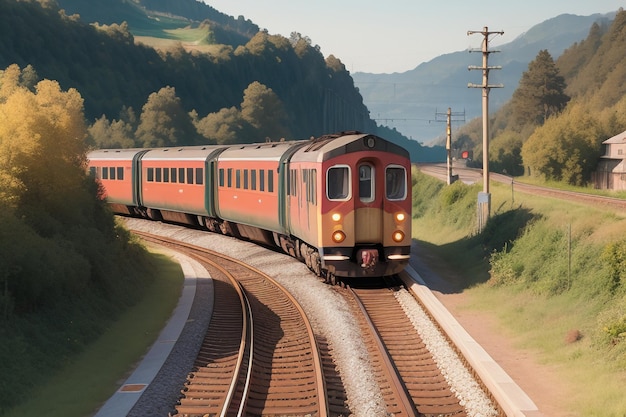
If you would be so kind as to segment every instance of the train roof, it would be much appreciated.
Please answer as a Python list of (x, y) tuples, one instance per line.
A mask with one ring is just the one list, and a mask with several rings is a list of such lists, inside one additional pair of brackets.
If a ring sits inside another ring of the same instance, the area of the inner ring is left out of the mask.
[(394, 153), (409, 158), (409, 152), (400, 146), (375, 135), (357, 132), (345, 132), (306, 140), (272, 142), (248, 144), (187, 146), (160, 148), (103, 149), (89, 152), (87, 156), (89, 160), (131, 160), (141, 154), (143, 160), (158, 160), (162, 159), (173, 160), (205, 160), (219, 155), (219, 160), (260, 160), (277, 161), (290, 155), (293, 161), (310, 161), (321, 162), (342, 154), (365, 151), (374, 151)]
[(291, 160), (310, 161), (324, 161), (342, 154), (365, 151), (376, 151), (393, 153), (404, 157), (409, 158), (409, 154), (407, 150), (400, 146), (376, 135), (357, 132), (351, 132), (340, 134), (323, 136), (313, 140), (306, 146), (299, 150)]
[(141, 148), (129, 148), (125, 149), (106, 149), (94, 150), (87, 153), (87, 158), (90, 160), (131, 160), (137, 155), (148, 150)]
[(223, 145), (201, 145), (199, 146), (186, 146), (176, 147), (158, 148), (150, 149), (142, 158), (142, 160), (206, 160), (210, 154), (216, 151), (227, 148)]
[(284, 141), (280, 142), (273, 142), (239, 145), (232, 145), (219, 156), (220, 161), (229, 160), (274, 160), (278, 161), (290, 148), (300, 146), (308, 141)]

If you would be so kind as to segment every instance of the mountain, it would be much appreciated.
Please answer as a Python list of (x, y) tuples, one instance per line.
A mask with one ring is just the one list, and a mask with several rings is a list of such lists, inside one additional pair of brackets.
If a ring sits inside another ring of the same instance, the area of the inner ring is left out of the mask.
[[(463, 112), (465, 122), (482, 115), (481, 88), (468, 88), (468, 83), (482, 84), (482, 71), (468, 71), (468, 66), (482, 66), (482, 55), (479, 51), (471, 53), (467, 50), (442, 55), (403, 73), (377, 74), (355, 72), (352, 76), (372, 117), (379, 124), (395, 128), (409, 138), (428, 144), (445, 135), (445, 123), (435, 123), (446, 118), (436, 114), (445, 113), (449, 107), (455, 114), (453, 128), (461, 123)], [(490, 113), (498, 109), (510, 99), (530, 61), (534, 60), (540, 50), (547, 49), (555, 60), (568, 48), (586, 38), (593, 23), (608, 25), (616, 13), (582, 16), (563, 14), (538, 24), (509, 43), (495, 47), (490, 45), (490, 51), (501, 51), (489, 55), (489, 66), (501, 66), (502, 70), (491, 70), (489, 76), (489, 84), (503, 84), (504, 88), (490, 89), (489, 106)], [(497, 38), (490, 37), (491, 42)]]

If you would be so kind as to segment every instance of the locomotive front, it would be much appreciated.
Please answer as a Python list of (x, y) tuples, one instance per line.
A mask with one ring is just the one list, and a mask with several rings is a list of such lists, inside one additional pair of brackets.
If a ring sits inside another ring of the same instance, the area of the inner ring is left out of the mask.
[(411, 235), (411, 201), (410, 160), (407, 150), (374, 135), (355, 134), (340, 137), (321, 148), (321, 175), (318, 248), (323, 268), (339, 277), (359, 277), (388, 276), (401, 272), (408, 263), (410, 257)]

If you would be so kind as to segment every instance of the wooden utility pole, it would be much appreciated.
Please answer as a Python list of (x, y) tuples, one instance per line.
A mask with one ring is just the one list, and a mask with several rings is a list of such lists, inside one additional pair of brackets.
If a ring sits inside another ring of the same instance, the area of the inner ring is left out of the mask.
[[(489, 54), (497, 51), (488, 49), (489, 36), (496, 34), (502, 35), (504, 31), (490, 32), (486, 26), (480, 31), (467, 31), (468, 36), (474, 34), (479, 33), (483, 35), (482, 47), (480, 51), (482, 52), (482, 66), (469, 66), (467, 70), (482, 70), (482, 84), (468, 84), (468, 88), (482, 88), (482, 110), (483, 132), (483, 192), (478, 194), (478, 220), (479, 232), (482, 232), (490, 215), (490, 208), (491, 198), (489, 190), (489, 148), (488, 99), (490, 88), (502, 88), (503, 84), (491, 85), (488, 83), (489, 71), (493, 69), (501, 69), (501, 66), (488, 66), (488, 60)], [(471, 50), (468, 52), (477, 52), (477, 50)]]
[[(452, 175), (452, 154), (451, 156), (452, 147), (451, 143), (452, 141), (452, 137), (451, 133), (452, 129), (452, 122), (460, 119), (454, 119), (453, 121), (453, 116), (463, 116), (462, 122), (466, 121), (465, 120), (465, 112), (461, 113), (459, 112), (453, 113), (449, 107), (446, 114), (445, 112), (446, 120), (446, 139), (447, 161), (447, 184), (450, 185), (458, 178)], [(437, 117), (444, 113), (435, 112), (435, 121), (442, 121)]]

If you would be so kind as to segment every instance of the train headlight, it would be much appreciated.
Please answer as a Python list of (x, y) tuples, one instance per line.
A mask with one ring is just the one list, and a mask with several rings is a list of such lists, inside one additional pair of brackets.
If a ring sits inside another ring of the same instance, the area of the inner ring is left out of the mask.
[(405, 239), (404, 238), (405, 234), (401, 231), (398, 230), (393, 233), (392, 238), (394, 241), (399, 243), (400, 242)]
[(334, 231), (332, 235), (332, 240), (336, 243), (340, 243), (344, 241), (346, 237), (345, 233), (343, 231), (339, 230), (338, 231)]
[(340, 221), (342, 216), (341, 215), (340, 213), (333, 213), (331, 217), (333, 221), (338, 222)]
[(406, 218), (406, 217), (405, 213), (404, 213), (398, 212), (400, 213), (396, 213), (395, 216), (396, 221), (399, 223), (403, 222)]

